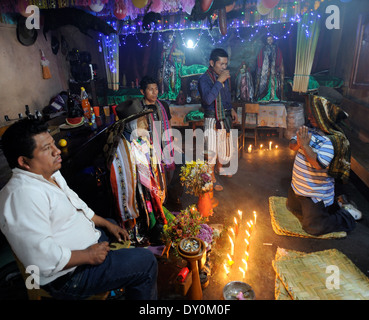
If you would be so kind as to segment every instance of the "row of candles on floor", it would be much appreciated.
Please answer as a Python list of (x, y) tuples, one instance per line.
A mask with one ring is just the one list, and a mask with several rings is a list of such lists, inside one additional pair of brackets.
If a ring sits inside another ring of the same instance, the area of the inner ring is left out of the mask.
[[(272, 141), (270, 141), (268, 147), (267, 151), (268, 150), (272, 150), (273, 149), (272, 145)], [(248, 153), (251, 153), (253, 149), (253, 146), (250, 144), (248, 148)], [(264, 150), (264, 146), (265, 145), (261, 144), (260, 143), (259, 150)], [(274, 148), (275, 149), (277, 150), (278, 149), (278, 145), (275, 145)]]
[[(242, 211), (238, 210), (238, 219), (234, 216), (234, 226), (229, 229), (229, 234), (228, 234), (230, 245), (230, 253), (227, 253), (227, 261), (223, 265), (226, 275), (228, 276), (234, 264), (235, 245), (236, 241), (239, 236), (244, 237), (244, 241), (242, 243), (243, 246), (245, 246), (244, 255), (241, 260), (244, 266), (237, 268), (241, 272), (244, 280), (248, 267), (249, 252), (250, 240), (251, 236), (256, 224), (256, 218), (257, 216), (255, 211), (253, 211), (253, 218), (247, 221), (241, 216), (243, 215)], [(245, 228), (241, 228), (244, 224)]]

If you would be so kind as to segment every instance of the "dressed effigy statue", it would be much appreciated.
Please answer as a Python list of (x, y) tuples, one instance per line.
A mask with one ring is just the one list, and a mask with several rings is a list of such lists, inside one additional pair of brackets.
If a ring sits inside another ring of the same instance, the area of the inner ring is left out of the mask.
[(284, 100), (283, 99), (284, 66), (282, 52), (276, 45), (272, 36), (268, 36), (266, 45), (261, 49), (257, 57), (256, 83), (255, 86), (255, 101), (267, 102)]

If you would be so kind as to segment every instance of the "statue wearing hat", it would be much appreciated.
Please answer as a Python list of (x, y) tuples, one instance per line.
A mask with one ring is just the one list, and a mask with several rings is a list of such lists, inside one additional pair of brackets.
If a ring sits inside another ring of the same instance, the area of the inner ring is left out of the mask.
[(153, 113), (153, 109), (144, 109), (139, 99), (124, 101), (116, 107), (116, 111), (119, 121), (113, 126), (108, 135), (107, 144), (104, 149), (110, 174), (110, 180), (117, 211), (122, 225), (130, 229), (133, 239), (139, 244), (149, 241), (152, 245), (160, 242), (160, 236), (163, 225), (167, 223), (165, 214), (162, 206), (166, 196), (166, 181), (164, 168), (151, 142), (149, 130), (148, 117)]

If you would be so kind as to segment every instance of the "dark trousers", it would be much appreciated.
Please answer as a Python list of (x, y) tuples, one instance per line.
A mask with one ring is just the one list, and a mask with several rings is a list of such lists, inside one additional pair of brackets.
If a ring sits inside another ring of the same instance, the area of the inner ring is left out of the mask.
[[(157, 299), (157, 262), (155, 257), (150, 250), (142, 248), (133, 248), (131, 249), (121, 249), (109, 252), (104, 262), (99, 265), (84, 265), (77, 267), (71, 276), (65, 281), (58, 281), (58, 279), (47, 285), (43, 286), (54, 298), (64, 300), (75, 300), (84, 299), (90, 296), (113, 290), (124, 288), (127, 300), (153, 300)], [(99, 242), (110, 240), (104, 230), (100, 230), (102, 233)]]
[(320, 235), (335, 232), (344, 231), (348, 232), (353, 230), (356, 225), (355, 219), (345, 210), (341, 208), (336, 204), (326, 207), (322, 201), (315, 203), (308, 197), (296, 195), (291, 186), (288, 192), (287, 207), (300, 221), (303, 229), (308, 233), (312, 235)]

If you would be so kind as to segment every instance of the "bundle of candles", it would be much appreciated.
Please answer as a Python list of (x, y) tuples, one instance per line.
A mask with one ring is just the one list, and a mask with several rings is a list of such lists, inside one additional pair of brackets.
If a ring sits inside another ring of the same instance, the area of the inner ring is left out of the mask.
[[(268, 148), (262, 144), (260, 144), (259, 149), (260, 150), (265, 150), (263, 149), (269, 150), (273, 150), (272, 143), (272, 141), (270, 141), (268, 145)], [(253, 148), (254, 147), (250, 144), (248, 148), (248, 153), (252, 153)], [(275, 149), (277, 150), (278, 149), (278, 145), (275, 145), (274, 148)]]
[(229, 234), (228, 234), (230, 245), (230, 253), (227, 253), (227, 260), (223, 265), (226, 275), (228, 276), (233, 268), (235, 263), (234, 259), (235, 255), (235, 244), (238, 237), (244, 237), (244, 241), (240, 243), (246, 249), (241, 251), (242, 257), (237, 258), (241, 258), (242, 266), (239, 266), (238, 269), (242, 274), (242, 279), (244, 279), (248, 268), (249, 252), (250, 240), (253, 230), (256, 224), (256, 218), (257, 216), (255, 211), (253, 211), (253, 219), (249, 219), (247, 222), (243, 215), (242, 211), (238, 210), (238, 219), (234, 216), (234, 223), (233, 227), (229, 228)]

